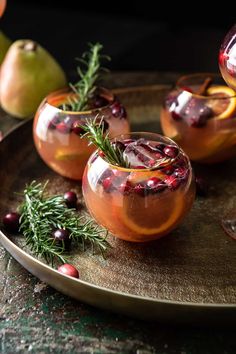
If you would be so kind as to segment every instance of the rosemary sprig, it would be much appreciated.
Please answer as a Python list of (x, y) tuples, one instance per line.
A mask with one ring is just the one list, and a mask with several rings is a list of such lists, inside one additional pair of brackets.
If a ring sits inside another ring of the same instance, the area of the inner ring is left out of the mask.
[(91, 221), (87, 221), (82, 217), (77, 216), (74, 209), (68, 209), (64, 203), (63, 196), (58, 195), (54, 196), (48, 196), (45, 191), (48, 181), (43, 185), (34, 181), (25, 187), (24, 194), (24, 200), (19, 208), (21, 214), (20, 223), (20, 230), (26, 238), (26, 243), (31, 249), (35, 255), (43, 257), (47, 263), (53, 264), (56, 259), (64, 263), (68, 262), (65, 255), (65, 247), (64, 243), (58, 245), (51, 236), (53, 229), (66, 229), (69, 231), (71, 239), (78, 244), (82, 245), (84, 250), (85, 243), (89, 242), (93, 246), (97, 246), (103, 254), (109, 245), (104, 236), (102, 235), (103, 231), (96, 226), (92, 225)]
[(89, 44), (90, 50), (82, 55), (82, 59), (77, 59), (84, 65), (85, 69), (82, 69), (81, 66), (77, 66), (77, 71), (81, 79), (75, 84), (70, 83), (70, 86), (76, 95), (72, 98), (69, 99), (69, 108), (73, 111), (83, 111), (88, 109), (88, 104), (89, 98), (91, 98), (96, 89), (96, 83), (100, 76), (102, 69), (104, 72), (105, 68), (101, 68), (101, 63), (102, 59), (106, 58), (107, 60), (111, 59), (107, 56), (101, 55), (101, 51), (103, 47), (100, 43), (93, 44)]
[(93, 120), (87, 120), (85, 125), (83, 125), (83, 129), (86, 133), (82, 136), (86, 137), (93, 144), (104, 153), (106, 161), (111, 164), (116, 165), (122, 167), (129, 168), (129, 164), (127, 159), (123, 155), (123, 151), (119, 147), (119, 145), (115, 143), (111, 143), (110, 139), (108, 134), (104, 134), (104, 124), (102, 118), (99, 123), (96, 116)]

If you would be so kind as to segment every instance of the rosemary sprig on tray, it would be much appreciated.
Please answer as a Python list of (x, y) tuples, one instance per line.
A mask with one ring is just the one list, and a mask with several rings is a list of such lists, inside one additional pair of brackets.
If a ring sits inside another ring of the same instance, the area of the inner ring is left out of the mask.
[(87, 103), (94, 93), (96, 89), (96, 83), (100, 76), (102, 69), (104, 72), (105, 68), (101, 68), (101, 63), (102, 59), (111, 59), (107, 56), (101, 55), (101, 51), (104, 47), (99, 43), (93, 44), (89, 44), (90, 50), (82, 55), (82, 59), (77, 59), (84, 65), (85, 69), (82, 69), (79, 65), (77, 68), (78, 73), (81, 79), (75, 84), (70, 83), (70, 86), (76, 95), (72, 98), (70, 98), (69, 103), (70, 107), (69, 108), (73, 111), (83, 111), (89, 108)]
[(88, 119), (85, 125), (83, 125), (83, 129), (86, 133), (82, 136), (85, 137), (100, 150), (104, 153), (104, 157), (108, 163), (122, 167), (128, 168), (129, 164), (126, 158), (124, 158), (123, 153), (119, 146), (116, 142), (112, 143), (109, 138), (109, 134), (104, 134), (104, 124), (102, 118), (99, 123), (96, 116), (95, 119), (90, 121)]
[(69, 209), (65, 206), (63, 196), (58, 195), (50, 196), (47, 195), (46, 190), (47, 182), (43, 185), (34, 181), (31, 184), (27, 185), (24, 191), (24, 200), (20, 206), (19, 210), (21, 215), (20, 220), (20, 230), (26, 238), (26, 243), (35, 255), (43, 257), (47, 263), (53, 264), (56, 259), (64, 263), (68, 262), (64, 254), (66, 250), (63, 242), (60, 244), (55, 243), (55, 240), (51, 236), (54, 229), (66, 229), (70, 234), (71, 240), (78, 244), (82, 245), (84, 250), (85, 243), (89, 243), (93, 246), (97, 246), (103, 254), (109, 245), (104, 236), (102, 230), (97, 226), (92, 225), (92, 221), (87, 221), (82, 217), (77, 216), (74, 209)]

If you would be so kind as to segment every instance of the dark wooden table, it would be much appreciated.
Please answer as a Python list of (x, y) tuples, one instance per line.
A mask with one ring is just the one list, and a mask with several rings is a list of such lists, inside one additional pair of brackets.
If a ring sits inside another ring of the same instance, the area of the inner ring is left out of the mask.
[[(119, 353), (126, 354), (130, 353), (143, 354), (155, 353), (162, 354), (174, 353), (185, 354), (193, 354), (197, 353), (206, 354), (216, 353), (223, 354), (236, 353), (235, 328), (227, 327), (206, 327), (203, 322), (201, 327), (191, 326), (175, 326), (170, 323), (150, 323), (99, 310), (77, 302), (61, 294), (47, 286), (31, 275), (14, 260), (4, 249), (0, 246), (0, 289), (1, 293), (0, 304), (0, 353), (24, 353), (28, 352), (37, 353)], [(173, 83), (178, 75), (165, 73), (116, 73), (106, 79), (106, 85), (112, 87), (132, 86), (148, 84), (165, 83)], [(5, 134), (12, 128), (21, 122), (8, 116), (4, 112), (0, 111), (0, 130)]]

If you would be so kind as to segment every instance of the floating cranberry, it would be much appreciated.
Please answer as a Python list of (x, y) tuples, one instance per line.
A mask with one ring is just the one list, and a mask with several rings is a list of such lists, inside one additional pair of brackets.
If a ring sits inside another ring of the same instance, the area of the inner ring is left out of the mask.
[(165, 155), (171, 158), (175, 158), (178, 154), (179, 151), (177, 147), (169, 145), (167, 145), (164, 149), (164, 151)]
[(77, 197), (76, 193), (72, 191), (69, 191), (65, 193), (63, 197), (66, 204), (68, 208), (76, 208), (77, 204)]
[(94, 108), (100, 108), (108, 105), (109, 102), (103, 97), (98, 95), (96, 95), (92, 105), (93, 105)]
[(172, 112), (171, 110), (171, 115), (174, 120), (178, 121), (182, 119), (181, 115), (173, 110)]
[(79, 278), (79, 273), (78, 271), (75, 267), (70, 264), (64, 264), (60, 266), (59, 265), (58, 270), (59, 272), (65, 275), (76, 278)]
[(184, 179), (186, 178), (188, 174), (188, 170), (186, 168), (182, 167), (177, 167), (179, 168), (176, 168), (174, 172), (174, 176), (175, 176), (179, 178)]
[(49, 122), (48, 129), (52, 130), (56, 129), (57, 124), (60, 122), (60, 117), (59, 115), (55, 115), (57, 116), (53, 117), (51, 121)]
[(72, 125), (72, 129), (73, 133), (78, 134), (76, 135), (80, 135), (84, 134), (84, 132), (83, 128), (81, 124), (81, 121), (77, 120), (78, 121), (74, 121)]
[(113, 179), (110, 175), (109, 177), (107, 177), (102, 181), (102, 185), (105, 191), (108, 192), (112, 186)]
[(124, 181), (126, 182), (121, 183), (119, 187), (119, 191), (123, 194), (127, 194), (131, 191), (132, 187), (131, 183), (128, 181)]
[(170, 166), (167, 166), (162, 169), (162, 173), (163, 171), (166, 175), (170, 175), (174, 172), (174, 168), (171, 164)]
[(170, 176), (168, 176), (164, 181), (167, 185), (170, 190), (175, 190), (179, 187), (180, 183), (180, 180), (174, 176), (172, 175)]
[(69, 133), (71, 129), (70, 126), (69, 126), (63, 121), (59, 123), (56, 126), (57, 131), (58, 131), (63, 134), (67, 134)]
[(135, 185), (134, 190), (135, 193), (141, 196), (143, 196), (147, 193), (146, 192), (144, 185), (143, 185), (140, 183), (139, 183)]
[(55, 241), (56, 244), (62, 245), (64, 243), (66, 249), (68, 249), (69, 248), (71, 243), (70, 234), (68, 230), (64, 229), (57, 229), (53, 231), (52, 236)]
[(20, 214), (16, 212), (11, 212), (7, 214), (3, 217), (3, 223), (6, 229), (11, 232), (19, 232), (19, 228), (20, 224), (19, 225)]
[(197, 195), (205, 197), (207, 196), (209, 187), (206, 181), (201, 176), (197, 176), (195, 177), (196, 187), (196, 191)]
[(151, 177), (146, 183), (149, 188), (155, 188), (158, 184), (162, 182), (162, 180), (156, 177)]

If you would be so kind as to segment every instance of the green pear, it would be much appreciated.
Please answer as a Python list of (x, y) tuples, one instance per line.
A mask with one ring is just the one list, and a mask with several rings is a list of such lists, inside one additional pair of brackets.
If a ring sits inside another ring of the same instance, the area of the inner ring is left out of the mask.
[(9, 39), (4, 35), (2, 31), (0, 31), (0, 66), (2, 62), (9, 47), (10, 47), (11, 43), (10, 39)]
[(31, 40), (18, 40), (11, 45), (1, 66), (0, 75), (0, 103), (3, 109), (8, 113), (18, 118), (29, 118), (33, 116), (43, 98), (53, 91), (65, 87), (67, 83), (65, 73), (55, 59), (43, 48), (37, 43)]

